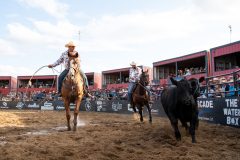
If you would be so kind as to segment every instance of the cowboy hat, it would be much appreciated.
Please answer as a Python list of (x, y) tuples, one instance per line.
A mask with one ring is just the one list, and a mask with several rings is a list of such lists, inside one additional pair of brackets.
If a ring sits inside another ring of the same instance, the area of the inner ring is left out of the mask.
[(76, 46), (73, 41), (68, 42), (66, 45), (65, 43), (65, 47), (70, 47), (71, 46), (76, 47)]
[(133, 60), (130, 64), (132, 66), (136, 66), (136, 64)]
[(220, 80), (221, 83), (226, 83), (227, 81), (225, 77), (222, 77)]

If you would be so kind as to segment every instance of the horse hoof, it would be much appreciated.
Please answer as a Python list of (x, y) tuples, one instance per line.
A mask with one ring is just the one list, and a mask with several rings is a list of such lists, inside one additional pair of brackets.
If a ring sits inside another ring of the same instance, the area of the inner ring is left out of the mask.
[(73, 131), (77, 131), (77, 127), (75, 127), (74, 126)]

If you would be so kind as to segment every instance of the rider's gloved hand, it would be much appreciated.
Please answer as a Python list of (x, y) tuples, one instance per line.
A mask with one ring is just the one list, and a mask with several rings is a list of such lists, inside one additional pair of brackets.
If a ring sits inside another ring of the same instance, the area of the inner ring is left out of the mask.
[(49, 64), (51, 65), (48, 65), (48, 68), (53, 68), (53, 65)]

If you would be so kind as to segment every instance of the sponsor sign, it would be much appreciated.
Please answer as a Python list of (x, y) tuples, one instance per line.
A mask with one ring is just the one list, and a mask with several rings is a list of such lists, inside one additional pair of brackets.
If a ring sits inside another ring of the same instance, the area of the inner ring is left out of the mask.
[(57, 111), (58, 110), (65, 110), (65, 107), (60, 105), (59, 105), (55, 107)]
[(115, 112), (117, 112), (123, 109), (123, 105), (119, 102), (113, 101), (112, 104), (112, 110)]
[[(240, 127), (240, 97), (231, 97), (227, 98), (198, 98), (199, 116), (199, 120), (205, 120), (209, 122), (237, 127)], [(124, 100), (117, 101), (119, 100), (114, 100), (110, 101), (106, 100), (99, 100), (95, 101), (85, 100), (81, 104), (80, 111), (86, 111), (109, 112), (114, 112), (124, 114), (128, 114), (133, 112), (133, 110), (128, 102)], [(53, 110), (65, 110), (63, 103), (63, 101), (58, 100), (56, 101), (52, 101), (50, 102), (46, 101), (45, 103), (35, 102), (20, 102), (0, 101), (0, 109), (30, 109)], [(151, 106), (151, 110), (152, 114), (156, 114), (157, 116), (166, 117), (165, 113), (160, 100), (156, 100)], [(75, 104), (71, 103), (69, 108), (73, 109), (75, 108)], [(144, 107), (144, 112), (147, 113), (146, 107)]]
[(41, 110), (54, 110), (54, 108), (53, 103), (49, 102), (46, 101), (43, 105), (42, 107), (41, 105)]
[(40, 105), (35, 102), (33, 103), (29, 103), (26, 107), (30, 109), (40, 109)]
[(97, 107), (97, 112), (106, 112), (107, 110), (107, 101), (96, 101), (96, 106), (97, 104), (96, 109)]
[(21, 109), (23, 109), (24, 105), (24, 103), (22, 102), (18, 102), (16, 106), (16, 108)]
[(225, 104), (223, 108), (223, 113), (225, 120), (225, 121), (227, 125), (231, 125), (240, 127), (240, 104), (239, 99), (225, 99)]
[(213, 114), (214, 112), (215, 107), (214, 106), (214, 101), (215, 103), (214, 99), (198, 99), (197, 104), (198, 102), (199, 114), (199, 119), (202, 120), (208, 121), (210, 122), (214, 122), (215, 120), (215, 114)]
[(0, 106), (0, 109), (9, 109), (8, 103), (6, 102), (2, 102)]
[(74, 110), (75, 106), (76, 106), (75, 103), (70, 103), (70, 110)]
[(91, 101), (86, 101), (84, 105), (85, 107), (86, 112), (87, 111), (91, 111), (92, 110), (92, 106), (90, 102)]

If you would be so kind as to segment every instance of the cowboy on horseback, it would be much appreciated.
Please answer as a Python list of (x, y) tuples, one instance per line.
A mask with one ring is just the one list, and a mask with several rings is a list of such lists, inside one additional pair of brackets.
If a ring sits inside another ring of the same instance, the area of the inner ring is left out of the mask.
[[(59, 76), (58, 81), (58, 95), (61, 96), (61, 92), (62, 86), (63, 81), (68, 73), (70, 68), (70, 59), (73, 58), (78, 58), (79, 60), (79, 55), (77, 51), (75, 49), (76, 45), (71, 41), (64, 46), (69, 49), (62, 53), (62, 55), (60, 57), (55, 63), (48, 65), (49, 68), (52, 68), (57, 66), (63, 63), (64, 63), (65, 69)], [(92, 96), (89, 94), (88, 87), (89, 87), (87, 78), (84, 72), (79, 68), (80, 74), (82, 78), (83, 76), (84, 86), (84, 94), (87, 96)], [(78, 62), (80, 65), (80, 60)]]
[(128, 94), (128, 99), (130, 103), (131, 105), (132, 103), (132, 99), (133, 101), (132, 96), (133, 92), (136, 87), (137, 84), (140, 79), (140, 77), (142, 73), (142, 72), (141, 68), (137, 67), (136, 63), (134, 62), (133, 62), (130, 64), (131, 66), (129, 73), (129, 79)]

